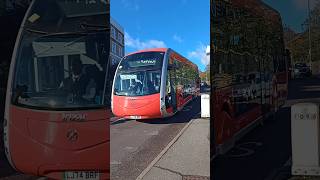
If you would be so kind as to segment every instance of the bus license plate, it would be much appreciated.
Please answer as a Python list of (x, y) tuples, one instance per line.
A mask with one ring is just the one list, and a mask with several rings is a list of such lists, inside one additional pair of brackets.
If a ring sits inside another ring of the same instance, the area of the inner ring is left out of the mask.
[(100, 179), (100, 175), (99, 172), (93, 171), (68, 171), (70, 172), (65, 172), (64, 175), (64, 180), (98, 180)]
[(141, 119), (141, 116), (130, 116), (131, 119)]

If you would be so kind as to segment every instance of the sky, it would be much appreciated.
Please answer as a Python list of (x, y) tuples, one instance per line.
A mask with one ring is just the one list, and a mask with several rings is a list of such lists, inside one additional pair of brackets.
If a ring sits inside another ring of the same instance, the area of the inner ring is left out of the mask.
[[(308, 0), (263, 0), (264, 2), (280, 12), (282, 19), (282, 21), (290, 27), (297, 32), (301, 32), (302, 30), (302, 26), (301, 26), (307, 17), (308, 13)], [(310, 0), (310, 7), (312, 8), (314, 5), (316, 0)]]
[(210, 0), (163, 0), (159, 1), (151, 0), (111, 0), (110, 9), (112, 18), (116, 20), (125, 30), (125, 46), (126, 54), (135, 51), (148, 48), (161, 47), (166, 47), (171, 48), (188, 59), (197, 64), (200, 70), (204, 71), (205, 67), (210, 61), (205, 52), (206, 48), (210, 43)]

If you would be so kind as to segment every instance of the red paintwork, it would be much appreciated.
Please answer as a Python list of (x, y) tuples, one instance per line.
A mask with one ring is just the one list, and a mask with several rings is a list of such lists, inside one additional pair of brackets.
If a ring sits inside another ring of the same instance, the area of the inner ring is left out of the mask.
[(196, 65), (190, 61), (179, 54), (174, 52), (170, 54), (170, 59), (175, 59), (181, 62), (189, 65), (195, 69), (198, 70), (198, 69), (197, 65)]
[(284, 104), (286, 99), (287, 99), (288, 91), (288, 80), (289, 78), (288, 71), (283, 71), (285, 72), (278, 72), (276, 75), (278, 85), (282, 87), (278, 89), (278, 100), (282, 103), (280, 104)]
[(160, 111), (160, 93), (157, 94), (145, 96), (130, 97), (124, 96), (119, 96), (113, 95), (113, 99), (112, 104), (113, 108), (112, 110), (114, 114), (115, 115), (119, 117), (130, 118), (130, 116), (141, 116), (142, 119), (157, 118), (163, 117)]
[[(252, 103), (252, 108), (248, 111), (236, 117), (235, 111), (236, 106), (234, 103), (232, 95), (233, 88), (234, 87), (231, 86), (213, 90), (212, 98), (211, 103), (213, 112), (214, 124), (213, 122), (214, 132), (214, 146), (222, 145), (232, 139), (238, 132), (246, 127), (251, 123), (258, 120), (263, 114), (262, 109), (261, 101)], [(276, 28), (281, 27), (282, 29), (282, 22), (280, 14), (278, 12), (261, 1), (253, 0), (229, 0), (231, 1), (220, 2), (231, 6), (226, 6), (232, 10), (232, 8), (246, 11), (253, 17), (267, 21), (267, 25), (272, 27), (275, 26)], [(270, 97), (269, 95), (265, 100), (267, 112), (271, 112), (277, 109), (280, 103), (278, 102), (284, 102), (287, 97), (288, 91), (288, 71), (280, 72), (273, 74), (273, 78), (271, 84), (272, 88)]]
[[(262, 106), (258, 104), (249, 111), (244, 113), (236, 118), (235, 113), (234, 105), (231, 98), (232, 90), (232, 86), (221, 89), (219, 89), (214, 92), (213, 99), (214, 118), (215, 136), (216, 145), (222, 144), (226, 142), (242, 129), (251, 123), (256, 120), (262, 115), (261, 107)], [(225, 111), (223, 109), (224, 104), (228, 106), (229, 110), (228, 113)]]
[[(86, 114), (87, 118), (85, 122), (65, 122), (61, 119), (64, 112), (58, 111), (44, 111), (21, 108), (11, 105), (10, 110), (9, 133), (10, 150), (12, 159), (14, 164), (17, 169), (25, 173), (33, 174), (39, 176), (47, 176), (51, 178), (60, 179), (62, 176), (62, 171), (87, 171), (98, 170), (102, 172), (102, 179), (109, 179), (110, 171), (110, 148), (109, 119), (111, 116), (111, 112), (105, 109), (81, 111), (77, 112), (73, 111), (65, 113), (77, 113)], [(67, 131), (74, 128), (78, 133), (78, 139), (73, 142), (69, 141), (67, 137)]]
[[(160, 93), (157, 94), (144, 96), (129, 97), (113, 95), (112, 106), (112, 111), (115, 116), (120, 117), (131, 119), (130, 115), (131, 116), (140, 116), (141, 119), (161, 118), (165, 116), (161, 113), (160, 106)], [(192, 100), (192, 94), (184, 98), (183, 95), (183, 90), (181, 86), (177, 86), (176, 92), (177, 108), (179, 110), (183, 108), (188, 102)], [(189, 65), (198, 71), (198, 67), (193, 63), (179, 54), (171, 50), (170, 56), (168, 60), (175, 59), (181, 62)], [(128, 54), (127, 56), (134, 54), (145, 52), (167, 52), (169, 48), (154, 48), (150, 49), (147, 49)], [(174, 115), (173, 108), (171, 107), (166, 110), (167, 115), (170, 116)], [(194, 94), (199, 96), (200, 90), (200, 85), (198, 82), (196, 89), (198, 90)]]
[[(214, 104), (213, 104), (214, 116), (215, 121), (214, 119), (215, 136), (214, 134), (215, 140), (215, 145), (217, 145), (221, 144), (228, 139), (230, 139), (234, 133), (234, 127), (232, 123), (232, 119), (233, 109), (231, 108), (231, 104), (227, 101), (231, 100), (229, 98), (232, 92), (231, 87), (230, 87), (219, 90), (216, 90), (213, 95), (213, 100)], [(222, 111), (222, 106), (224, 103), (228, 103), (230, 110), (230, 114), (226, 113), (227, 112)]]
[(128, 56), (134, 54), (145, 52), (165, 52), (169, 49), (167, 48), (149, 48), (151, 49), (146, 49), (137, 51), (132, 53), (130, 53), (127, 55), (125, 56)]

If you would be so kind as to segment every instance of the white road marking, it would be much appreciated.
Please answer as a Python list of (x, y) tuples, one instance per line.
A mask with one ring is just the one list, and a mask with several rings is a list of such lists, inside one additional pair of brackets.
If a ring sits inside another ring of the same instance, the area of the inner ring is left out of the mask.
[(124, 148), (126, 150), (132, 152), (136, 151), (138, 149), (136, 147), (132, 147), (128, 146)]
[(112, 161), (111, 160), (110, 165), (120, 165), (122, 163), (119, 161)]
[(147, 135), (151, 136), (155, 136), (159, 134), (159, 131), (153, 131), (147, 134)]

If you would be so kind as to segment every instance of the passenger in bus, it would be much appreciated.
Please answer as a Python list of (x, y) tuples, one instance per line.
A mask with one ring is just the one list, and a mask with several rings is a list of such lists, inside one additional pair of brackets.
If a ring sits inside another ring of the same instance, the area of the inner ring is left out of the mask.
[(159, 80), (157, 77), (154, 82), (155, 91), (158, 92), (159, 92), (160, 88), (160, 85)]
[(95, 86), (96, 86), (94, 80), (90, 78), (87, 74), (83, 72), (83, 65), (80, 59), (80, 58), (72, 60), (71, 69), (72, 73), (71, 76), (70, 76), (62, 81), (59, 88), (60, 89), (69, 94), (68, 99), (69, 97), (68, 101), (73, 101), (73, 99), (78, 99), (89, 100), (89, 101), (93, 99), (95, 95), (96, 91)]
[(154, 82), (153, 82), (149, 80), (147, 83), (147, 88), (149, 93), (152, 94), (156, 92), (156, 88), (155, 87)]

